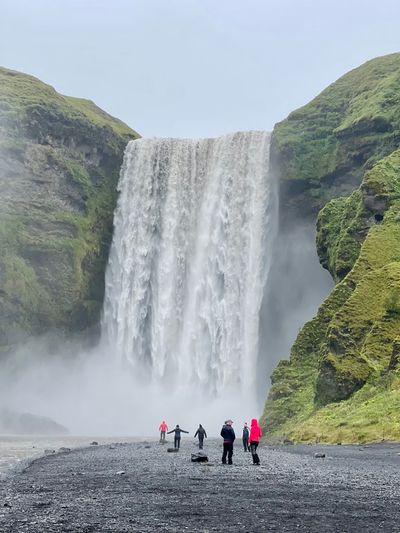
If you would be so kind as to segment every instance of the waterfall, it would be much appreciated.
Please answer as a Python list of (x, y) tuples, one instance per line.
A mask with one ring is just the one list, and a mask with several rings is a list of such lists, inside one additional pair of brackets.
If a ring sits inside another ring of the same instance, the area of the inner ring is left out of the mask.
[(253, 131), (202, 140), (172, 139), (141, 139), (129, 142), (126, 150), (118, 188), (120, 194), (114, 217), (114, 233), (106, 276), (106, 290), (102, 323), (102, 336), (118, 359), (129, 365), (140, 380), (160, 387), (164, 384), (197, 388), (210, 397), (218, 396), (228, 389), (246, 394), (251, 391), (257, 378), (257, 363), (259, 347), (259, 317), (263, 291), (271, 261), (271, 248), (277, 224), (277, 187), (269, 169), (270, 133)]

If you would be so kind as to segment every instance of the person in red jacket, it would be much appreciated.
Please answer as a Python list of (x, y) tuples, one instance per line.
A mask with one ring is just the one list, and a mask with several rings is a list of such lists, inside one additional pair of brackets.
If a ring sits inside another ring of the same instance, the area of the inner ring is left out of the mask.
[(160, 435), (160, 443), (165, 443), (165, 438), (167, 430), (168, 432), (168, 427), (165, 421), (162, 421), (162, 422), (159, 427)]
[(257, 452), (257, 448), (259, 444), (260, 439), (262, 435), (262, 431), (258, 423), (257, 419), (252, 419), (251, 422), (250, 436), (249, 439), (250, 444), (250, 448), (252, 455), (253, 460), (253, 464), (258, 465), (260, 464), (260, 460)]

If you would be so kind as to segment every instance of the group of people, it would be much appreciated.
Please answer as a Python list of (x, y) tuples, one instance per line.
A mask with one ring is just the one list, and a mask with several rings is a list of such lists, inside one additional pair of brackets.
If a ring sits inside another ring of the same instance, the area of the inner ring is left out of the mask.
[[(260, 465), (260, 460), (257, 451), (258, 446), (262, 435), (262, 431), (258, 423), (257, 419), (252, 419), (250, 429), (245, 422), (242, 434), (243, 447), (245, 452), (251, 452), (254, 465)], [(229, 419), (225, 421), (220, 434), (223, 439), (223, 445), (222, 464), (233, 464), (232, 458), (233, 456), (233, 447), (236, 436), (232, 426), (233, 421)], [(174, 448), (180, 449), (181, 433), (190, 433), (184, 430), (178, 425), (169, 432), (168, 427), (164, 420), (159, 426), (160, 436), (160, 442), (165, 444), (166, 434), (174, 433)], [(207, 438), (207, 432), (200, 423), (193, 437), (198, 438), (199, 448), (203, 450), (204, 438)]]

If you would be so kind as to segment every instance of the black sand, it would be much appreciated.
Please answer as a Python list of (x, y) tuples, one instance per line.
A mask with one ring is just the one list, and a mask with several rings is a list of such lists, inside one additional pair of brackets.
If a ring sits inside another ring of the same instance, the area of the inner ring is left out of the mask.
[[(195, 449), (191, 438), (186, 438), (179, 453), (167, 453), (167, 447), (154, 442), (146, 443), (94, 447), (48, 456), (35, 461), (23, 471), (12, 476), (0, 484), (0, 532), (21, 533), (67, 532), (71, 533), (177, 531), (202, 532), (214, 531), (281, 532), (400, 532), (400, 445), (359, 446), (312, 446), (262, 447), (260, 451), (262, 466), (251, 466), (251, 455), (243, 452), (239, 441), (235, 447), (234, 466), (220, 464), (221, 444), (216, 441), (206, 441), (205, 451), (209, 454), (209, 465), (190, 463), (190, 455)], [(327, 455), (325, 459), (315, 458), (314, 454), (321, 451)]]

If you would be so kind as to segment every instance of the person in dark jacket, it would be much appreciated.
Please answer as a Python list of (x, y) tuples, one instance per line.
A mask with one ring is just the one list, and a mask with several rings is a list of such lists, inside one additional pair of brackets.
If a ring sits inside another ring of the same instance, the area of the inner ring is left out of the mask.
[(235, 433), (232, 427), (233, 422), (230, 419), (225, 421), (220, 434), (223, 438), (223, 448), (222, 463), (226, 465), (226, 460), (228, 456), (228, 464), (232, 464), (233, 449), (233, 445), (235, 438)]
[(189, 433), (189, 432), (182, 429), (181, 429), (179, 425), (175, 425), (177, 426), (172, 430), (168, 432), (168, 434), (175, 433), (174, 440), (174, 447), (178, 449), (180, 448), (181, 433)]
[(245, 452), (250, 451), (249, 439), (250, 435), (250, 431), (248, 427), (247, 423), (244, 423), (243, 431), (242, 435), (242, 439), (244, 450)]
[(199, 444), (199, 449), (203, 449), (203, 444), (204, 438), (207, 438), (207, 435), (205, 430), (201, 424), (199, 424), (199, 426), (194, 436), (194, 437), (198, 436)]

